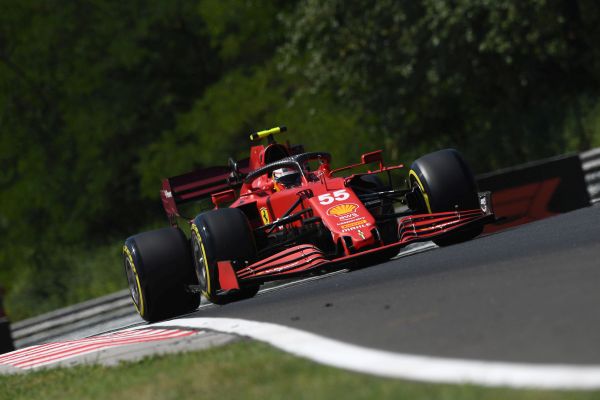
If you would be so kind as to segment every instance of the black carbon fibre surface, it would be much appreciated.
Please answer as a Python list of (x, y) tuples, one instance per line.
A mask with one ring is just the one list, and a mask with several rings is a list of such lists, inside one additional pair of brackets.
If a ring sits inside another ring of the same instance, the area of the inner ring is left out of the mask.
[(272, 291), (242, 302), (199, 310), (194, 316), (213, 317), (231, 317), (278, 323), (364, 346), (407, 353), (462, 358), (542, 363), (600, 364), (600, 207), (590, 207), (454, 246), (435, 249), (353, 272), (339, 274), (305, 284)]

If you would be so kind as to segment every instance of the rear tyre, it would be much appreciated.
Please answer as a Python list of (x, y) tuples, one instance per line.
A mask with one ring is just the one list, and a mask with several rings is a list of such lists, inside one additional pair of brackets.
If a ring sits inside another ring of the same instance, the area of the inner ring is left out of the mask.
[[(430, 213), (459, 210), (478, 209), (479, 205), (477, 187), (474, 176), (470, 168), (459, 152), (453, 149), (444, 149), (421, 157), (412, 164), (409, 174), (409, 180), (411, 187), (416, 187), (421, 195), (419, 212)], [(445, 246), (469, 240), (481, 234), (483, 227), (477, 226), (455, 232), (433, 240), (438, 246)]]
[(135, 307), (142, 318), (148, 322), (152, 322), (180, 315), (194, 310), (199, 306), (200, 298), (197, 294), (188, 293), (187, 285), (197, 285), (197, 279), (194, 272), (189, 243), (182, 231), (178, 228), (170, 227), (142, 233), (129, 237), (125, 242), (123, 249), (124, 266), (132, 299)]
[(255, 259), (256, 251), (254, 237), (248, 221), (244, 213), (236, 208), (225, 208), (209, 211), (198, 215), (194, 220), (192, 226), (192, 237), (191, 241), (193, 261), (202, 294), (211, 302), (217, 304), (223, 304), (251, 297), (257, 294), (259, 288), (259, 284), (247, 284), (238, 290), (222, 291), (219, 284), (217, 261), (247, 261)]

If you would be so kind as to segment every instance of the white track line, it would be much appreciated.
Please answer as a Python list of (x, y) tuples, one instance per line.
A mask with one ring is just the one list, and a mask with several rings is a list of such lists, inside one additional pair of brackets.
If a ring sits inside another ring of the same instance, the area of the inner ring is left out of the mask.
[(439, 383), (464, 384), (473, 384), (485, 386), (503, 386), (517, 388), (556, 389), (600, 389), (600, 366), (548, 364), (533, 364), (442, 358), (396, 353), (368, 348), (342, 342), (297, 329), (271, 323), (225, 318), (180, 318), (133, 329), (160, 327), (182, 327), (211, 330), (248, 337), (267, 343), (290, 353), (327, 365), (358, 372), (387, 377)]

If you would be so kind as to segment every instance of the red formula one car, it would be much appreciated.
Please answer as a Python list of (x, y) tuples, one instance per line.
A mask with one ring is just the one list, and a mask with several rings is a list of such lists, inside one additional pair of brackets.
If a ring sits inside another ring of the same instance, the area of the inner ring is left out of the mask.
[[(190, 312), (198, 307), (201, 293), (211, 302), (221, 304), (254, 296), (263, 282), (322, 272), (337, 268), (358, 266), (385, 261), (396, 255), (401, 247), (417, 241), (432, 240), (441, 246), (468, 240), (480, 234), (485, 223), (494, 219), (489, 192), (478, 193), (472, 172), (458, 151), (447, 149), (425, 155), (414, 162), (398, 187), (394, 186), (393, 177), (404, 165), (384, 167), (381, 150), (363, 154), (360, 163), (336, 169), (330, 167), (331, 155), (324, 152), (304, 152), (302, 146), (276, 143), (274, 135), (286, 130), (281, 127), (252, 134), (251, 139), (255, 141), (266, 139), (268, 144), (252, 146), (249, 158), (236, 162), (230, 159), (229, 166), (210, 167), (162, 180), (161, 199), (172, 227), (137, 234), (128, 238), (123, 248), (124, 264), (133, 301), (138, 312), (146, 321), (155, 321)], [(178, 205), (208, 199), (212, 200), (211, 209), (189, 218), (190, 238), (177, 226), (181, 216)]]

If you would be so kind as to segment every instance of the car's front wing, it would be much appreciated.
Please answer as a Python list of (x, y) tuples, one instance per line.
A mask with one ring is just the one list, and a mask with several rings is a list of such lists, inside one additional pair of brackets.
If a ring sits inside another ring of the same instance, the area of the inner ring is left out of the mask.
[(331, 259), (326, 256), (320, 249), (313, 245), (303, 244), (288, 248), (278, 253), (235, 271), (230, 262), (219, 262), (219, 279), (223, 290), (237, 289), (247, 281), (261, 282), (292, 277), (305, 274), (310, 271), (315, 271), (339, 268), (349, 263), (364, 263), (375, 254), (394, 248), (399, 249), (411, 243), (431, 240), (459, 230), (463, 230), (493, 221), (495, 217), (491, 210), (474, 209), (472, 210), (413, 215), (401, 218), (398, 222), (398, 242), (348, 255)]

